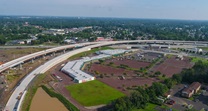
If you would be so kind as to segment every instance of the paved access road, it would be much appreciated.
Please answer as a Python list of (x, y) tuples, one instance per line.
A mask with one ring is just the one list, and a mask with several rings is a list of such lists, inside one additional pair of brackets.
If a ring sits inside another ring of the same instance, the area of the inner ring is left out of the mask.
[(86, 43), (77, 44), (62, 46), (58, 47), (45, 50), (41, 51), (31, 54), (24, 56), (8, 62), (4, 64), (0, 65), (0, 74), (3, 70), (4, 71), (10, 68), (25, 62), (25, 61), (33, 59), (39, 56), (46, 55), (46, 54), (55, 52), (61, 50), (63, 50), (71, 48), (78, 46), (83, 46), (88, 45), (97, 44), (100, 42), (90, 42)]
[(27, 88), (27, 87), (32, 80), (33, 80), (35, 76), (39, 74), (44, 73), (57, 64), (62, 62), (72, 56), (82, 52), (87, 51), (92, 48), (97, 47), (108, 45), (111, 43), (101, 43), (103, 44), (98, 44), (84, 47), (79, 49), (76, 49), (72, 51), (66, 53), (51, 60), (40, 66), (25, 77), (20, 84), (16, 88), (9, 99), (6, 105), (5, 110), (6, 111), (12, 111), (18, 107), (17, 104), (18, 101), (17, 98), (19, 95), (19, 94), (24, 92)]
[(36, 57), (48, 54), (48, 53), (52, 53), (58, 51), (63, 50), (74, 47), (79, 46), (89, 45), (96, 44), (108, 43), (108, 45), (116, 44), (131, 43), (137, 42), (140, 43), (158, 43), (165, 44), (163, 43), (167, 44), (182, 45), (188, 44), (191, 45), (197, 45), (195, 44), (203, 45), (207, 46), (208, 42), (200, 41), (184, 41), (168, 40), (127, 40), (125, 41), (112, 41), (104, 42), (106, 41), (102, 42), (90, 42), (77, 44), (62, 46), (49, 49), (42, 51), (27, 55), (11, 61), (6, 63), (2, 65), (0, 65), (0, 72), (7, 70), (7, 69), (15, 66), (25, 62), (25, 61), (30, 60)]
[[(104, 42), (100, 43), (98, 42), (88, 43), (78, 44), (81, 45), (89, 45), (91, 46), (86, 46), (82, 48), (71, 51), (66, 53), (51, 60), (42, 65), (33, 71), (25, 77), (22, 81), (19, 86), (16, 87), (16, 88), (9, 99), (9, 100), (6, 105), (5, 110), (10, 111), (12, 111), (17, 108), (18, 102), (20, 102), (16, 99), (20, 93), (25, 91), (27, 88), (28, 84), (32, 81), (35, 76), (39, 74), (44, 73), (57, 64), (64, 61), (65, 60), (74, 55), (91, 49), (92, 48), (98, 47), (115, 44), (119, 44), (133, 42), (172, 42), (170, 43), (175, 42), (177, 41), (155, 40), (137, 40), (133, 41), (134, 40), (130, 41), (120, 41)], [(74, 47), (78, 45), (76, 43), (75, 45), (63, 46), (42, 51), (32, 54), (16, 59), (7, 63), (3, 64), (5, 66), (0, 66), (0, 72), (6, 68), (11, 67), (14, 63), (18, 63), (23, 61), (29, 58), (32, 58), (37, 56), (38, 55), (43, 55), (47, 53), (45, 51), (49, 52), (53, 52), (59, 50), (71, 47)], [(97, 44), (95, 45), (90, 45), (92, 44)]]

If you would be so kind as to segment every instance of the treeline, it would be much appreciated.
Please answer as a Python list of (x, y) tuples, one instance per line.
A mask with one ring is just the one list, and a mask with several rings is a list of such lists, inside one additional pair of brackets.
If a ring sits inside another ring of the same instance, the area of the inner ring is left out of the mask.
[(208, 83), (208, 64), (207, 60), (201, 61), (201, 60), (197, 62), (196, 62), (194, 66), (192, 67), (194, 68), (184, 70), (184, 72), (183, 70), (181, 74), (182, 78), (183, 83), (184, 82), (191, 83), (197, 81), (203, 83)]
[[(71, 28), (78, 27), (93, 26), (93, 30), (88, 30), (78, 33), (71, 33), (67, 36), (74, 36), (86, 38), (101, 36), (106, 36), (113, 31), (114, 39), (118, 40), (129, 39), (134, 40), (137, 36), (142, 37), (146, 39), (159, 39), (183, 40), (191, 40), (204, 41), (208, 40), (208, 21), (194, 21), (172, 20), (164, 20), (142, 19), (130, 19), (108, 18), (93, 18), (61, 17), (40, 17), (22, 18), (15, 16), (8, 17), (0, 16), (0, 34), (3, 35), (6, 40), (14, 40), (17, 35), (28, 34), (36, 34), (41, 32), (45, 29), (56, 28)], [(44, 29), (38, 29), (31, 26), (23, 26), (27, 21), (31, 25), (35, 25), (42, 26)], [(94, 31), (101, 31), (101, 33), (96, 35), (91, 33)], [(28, 36), (21, 36), (21, 38), (25, 38)]]
[(161, 96), (168, 91), (168, 90), (167, 86), (163, 84), (158, 82), (154, 82), (151, 87), (144, 88), (140, 87), (137, 88), (130, 96), (126, 96), (118, 99), (114, 101), (113, 101), (111, 105), (113, 106), (112, 111), (130, 111), (134, 109), (138, 109), (145, 108), (147, 104), (148, 103), (152, 103), (160, 105), (163, 103), (156, 97)]
[(3, 35), (0, 35), (0, 44), (5, 44), (6, 42), (6, 40)]
[(175, 74), (170, 78), (165, 79), (163, 82), (159, 83), (160, 82), (155, 82), (149, 87), (140, 87), (140, 86), (132, 93), (128, 96), (123, 97), (116, 100), (111, 103), (112, 109), (114, 111), (131, 111), (134, 109), (143, 109), (146, 107), (147, 103), (152, 103), (160, 105), (163, 103), (157, 98), (160, 96), (164, 96), (165, 93), (175, 85), (177, 84), (184, 83), (190, 83), (195, 82), (208, 83), (208, 62), (206, 61), (197, 61), (193, 67), (193, 68), (183, 70), (181, 73), (182, 74)]
[(53, 35), (38, 35), (38, 37), (37, 35), (38, 39), (34, 41), (31, 42), (31, 45), (40, 44), (42, 44), (46, 42), (59, 43), (59, 44), (65, 42), (63, 40), (65, 37), (61, 35), (55, 35), (57, 36)]

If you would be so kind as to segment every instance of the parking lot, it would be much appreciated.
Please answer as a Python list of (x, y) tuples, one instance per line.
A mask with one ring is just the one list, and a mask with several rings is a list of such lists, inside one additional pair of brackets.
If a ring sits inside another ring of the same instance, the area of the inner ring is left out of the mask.
[(181, 85), (178, 85), (172, 88), (171, 96), (170, 98), (175, 101), (175, 104), (171, 106), (175, 109), (180, 110), (178, 111), (182, 111), (186, 110), (188, 105), (191, 106), (193, 106), (193, 108), (199, 111), (200, 110), (204, 108), (204, 109), (208, 110), (208, 93), (207, 91), (203, 93), (201, 93), (198, 97), (197, 96), (195, 100), (191, 100), (186, 98), (181, 97), (181, 93), (180, 93), (183, 89), (184, 88), (184, 84), (179, 84)]

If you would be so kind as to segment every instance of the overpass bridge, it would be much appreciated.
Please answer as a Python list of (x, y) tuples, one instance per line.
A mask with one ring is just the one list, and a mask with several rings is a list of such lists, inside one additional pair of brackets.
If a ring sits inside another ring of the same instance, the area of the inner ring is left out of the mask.
[[(71, 51), (54, 58), (54, 59), (48, 61), (44, 64), (43, 64), (26, 76), (17, 87), (16, 87), (8, 101), (6, 105), (5, 110), (10, 111), (16, 110), (18, 111), (24, 98), (24, 96), (27, 90), (27, 88), (30, 82), (39, 74), (44, 73), (56, 65), (62, 62), (72, 56), (85, 51), (91, 50), (91, 49), (99, 47), (112, 45), (116, 44), (120, 44), (141, 43), (173, 43), (184, 44), (185, 42), (186, 41), (181, 41), (163, 40), (133, 40), (129, 41), (120, 41), (102, 42), (90, 42), (77, 45), (77, 44), (65, 46), (63, 46), (42, 51), (32, 54), (16, 59), (5, 64), (2, 64), (5, 66), (0, 66), (0, 71), (3, 71), (10, 67), (12, 67), (14, 63), (18, 64), (23, 62), (29, 59), (33, 59), (35, 57), (47, 54), (48, 53), (52, 53), (60, 50), (64, 50), (68, 48), (71, 48), (82, 45), (84, 45), (86, 46), (78, 49), (76, 49)], [(208, 42), (190, 41), (186, 42), (189, 44), (203, 44), (207, 45), (208, 43)], [(20, 100), (18, 100), (16, 99), (20, 93), (22, 93), (23, 91), (24, 93)]]
[(90, 42), (86, 43), (77, 44), (62, 46), (58, 47), (45, 50), (41, 51), (31, 54), (18, 58), (8, 62), (1, 65), (0, 66), (0, 73), (6, 70), (15, 66), (20, 65), (27, 61), (32, 60), (33, 60), (38, 57), (47, 55), (48, 54), (55, 54), (55, 52), (61, 51), (65, 52), (66, 50), (71, 49), (76, 47), (80, 47), (94, 44), (99, 44), (95, 42)]
[(14, 60), (8, 62), (4, 64), (0, 65), (0, 73), (6, 70), (15, 66), (20, 65), (29, 60), (32, 60), (40, 56), (43, 56), (47, 54), (54, 53), (58, 51), (64, 51), (65, 53), (65, 50), (70, 49), (76, 47), (91, 45), (96, 44), (100, 44), (107, 43), (107, 45), (122, 44), (161, 44), (176, 45), (193, 45), (208, 46), (208, 42), (204, 41), (186, 41), (170, 40), (126, 40), (124, 41), (116, 41), (100, 42), (90, 42), (77, 44), (62, 46), (49, 49), (38, 52), (24, 56)]

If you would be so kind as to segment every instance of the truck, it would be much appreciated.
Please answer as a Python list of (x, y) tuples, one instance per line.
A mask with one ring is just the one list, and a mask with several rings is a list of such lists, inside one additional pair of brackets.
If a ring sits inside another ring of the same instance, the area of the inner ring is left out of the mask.
[(22, 96), (23, 92), (20, 92), (16, 99), (20, 100)]

